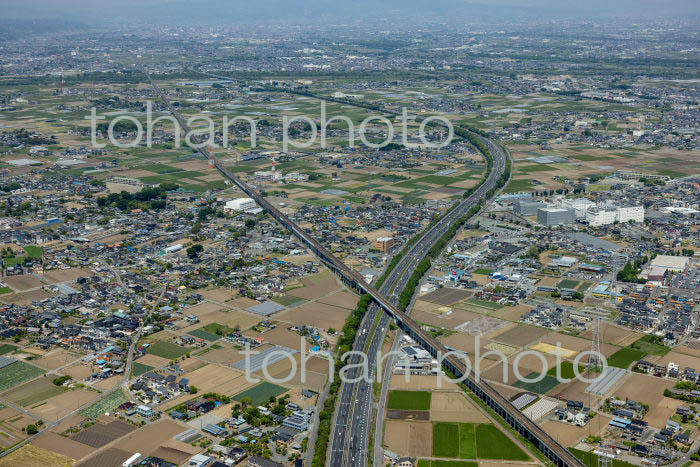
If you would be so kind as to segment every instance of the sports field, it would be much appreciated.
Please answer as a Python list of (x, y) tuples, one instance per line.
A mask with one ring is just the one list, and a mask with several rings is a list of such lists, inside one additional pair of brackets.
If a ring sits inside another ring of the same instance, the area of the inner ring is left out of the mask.
[(429, 410), (431, 403), (431, 393), (426, 391), (416, 391), (394, 390), (389, 393), (388, 402), (388, 409), (393, 410)]

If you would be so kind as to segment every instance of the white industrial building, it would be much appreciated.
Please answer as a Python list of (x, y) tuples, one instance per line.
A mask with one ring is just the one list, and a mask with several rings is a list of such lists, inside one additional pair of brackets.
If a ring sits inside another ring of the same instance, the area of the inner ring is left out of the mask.
[(595, 227), (612, 224), (616, 222), (622, 223), (633, 222), (643, 222), (645, 217), (645, 211), (643, 206), (622, 207), (612, 206), (600, 207), (587, 209), (585, 218), (587, 223), (591, 226)]
[(250, 198), (237, 198), (239, 199), (234, 199), (227, 202), (224, 208), (224, 212), (229, 213), (235, 212), (248, 211), (256, 208), (257, 206), (254, 200)]
[(574, 199), (562, 199), (559, 204), (562, 208), (574, 210), (576, 219), (585, 219), (587, 210), (591, 208), (595, 207), (595, 203), (592, 201), (585, 198), (576, 198)]

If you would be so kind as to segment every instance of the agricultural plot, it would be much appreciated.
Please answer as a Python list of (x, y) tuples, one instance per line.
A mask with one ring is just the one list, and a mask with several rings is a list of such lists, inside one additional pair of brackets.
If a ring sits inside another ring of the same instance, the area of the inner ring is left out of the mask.
[(456, 423), (450, 423), (441, 422), (433, 424), (433, 455), (436, 457), (457, 458), (459, 454), (460, 450), (459, 442), (460, 438), (459, 433), (459, 425)]
[(137, 362), (136, 361), (133, 365), (133, 376), (137, 377), (149, 371), (153, 370), (154, 367)]
[(21, 361), (16, 361), (0, 370), (0, 392), (3, 392), (24, 382), (37, 377), (45, 373), (45, 371), (39, 368)]
[(478, 459), (490, 459), (520, 461), (525, 461), (529, 460), (529, 456), (508, 437), (494, 425), (486, 424), (480, 424), (475, 427), (477, 453)]
[(105, 413), (113, 411), (127, 400), (121, 390), (117, 390), (81, 411), (80, 414), (88, 418), (97, 418)]
[(277, 397), (289, 390), (285, 388), (268, 382), (263, 382), (255, 386), (232, 397), (233, 399), (240, 402), (244, 398), (251, 398), (253, 406), (256, 406), (263, 402), (267, 401), (271, 397)]
[(490, 424), (456, 423), (433, 423), (433, 457), (439, 457), (469, 459), (485, 459), (522, 461), (530, 459), (516, 444), (494, 425)]
[(630, 348), (622, 348), (610, 356), (607, 360), (608, 365), (614, 367), (626, 369), (633, 363), (639, 360), (644, 358), (647, 354), (643, 351)]
[(389, 393), (388, 402), (388, 409), (393, 410), (430, 410), (432, 392), (422, 391), (412, 391), (394, 390)]
[(192, 331), (189, 331), (188, 334), (192, 336), (212, 342), (213, 342), (222, 338), (221, 337), (215, 334), (206, 331), (200, 328)]
[(418, 462), (418, 467), (478, 467), (479, 464), (477, 462), (469, 461), (463, 461), (457, 460), (453, 461), (443, 460), (437, 460), (419, 459)]
[(18, 348), (16, 346), (9, 344), (4, 344), (0, 345), (0, 355), (4, 355), (13, 351)]
[(0, 467), (40, 466), (45, 467), (64, 467), (67, 465), (73, 465), (75, 459), (29, 444), (28, 444), (0, 459)]
[(171, 360), (185, 355), (188, 351), (186, 348), (170, 342), (162, 341), (156, 341), (149, 346), (147, 353)]
[[(540, 394), (544, 394), (556, 387), (559, 383), (555, 376), (546, 375), (543, 379), (537, 382), (530, 382), (518, 381), (512, 385), (516, 387), (527, 391), (534, 392)], [(539, 372), (532, 372), (525, 377), (528, 379), (533, 379), (539, 376)]]
[(629, 346), (632, 349), (638, 350), (643, 352), (648, 355), (664, 356), (672, 350), (669, 347), (665, 346), (658, 342), (659, 339), (654, 336), (646, 335), (641, 338)]
[(23, 407), (28, 407), (56, 396), (68, 391), (67, 388), (57, 386), (45, 378), (29, 382), (13, 389), (3, 395), (7, 400)]
[[(572, 362), (568, 361), (563, 361), (560, 366), (560, 373), (562, 378), (567, 379), (574, 379), (576, 376), (574, 372), (574, 366)], [(550, 376), (556, 377), (557, 371), (556, 365), (548, 370), (547, 375)], [(583, 375), (586, 369), (583, 365), (578, 365), (578, 370), (580, 375)]]

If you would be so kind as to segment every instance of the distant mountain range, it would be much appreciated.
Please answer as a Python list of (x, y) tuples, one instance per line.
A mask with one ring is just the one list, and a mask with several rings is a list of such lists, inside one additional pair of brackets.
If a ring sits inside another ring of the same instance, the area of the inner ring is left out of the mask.
[(73, 0), (69, 2), (61, 0), (2, 0), (3, 16), (7, 18), (76, 20), (99, 22), (152, 22), (156, 24), (201, 24), (222, 25), (276, 23), (310, 24), (328, 22), (396, 21), (414, 23), (424, 21), (437, 21), (471, 23), (521, 20), (574, 19), (600, 19), (614, 16), (632, 18), (684, 17), (700, 17), (700, 8), (696, 0), (585, 0), (433, 0), (429, 2), (416, 0), (351, 0), (344, 2), (333, 0), (114, 0)]

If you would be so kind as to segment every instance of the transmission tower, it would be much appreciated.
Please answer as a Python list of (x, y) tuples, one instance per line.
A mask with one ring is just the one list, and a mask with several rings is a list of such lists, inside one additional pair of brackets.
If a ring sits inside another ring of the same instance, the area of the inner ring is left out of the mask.
[(598, 313), (594, 317), (593, 327), (592, 346), (592, 353), (588, 361), (588, 369), (596, 371), (602, 366), (599, 355), (602, 355), (601, 346), (601, 324), (602, 318)]
[(612, 454), (613, 456), (612, 449), (608, 446), (603, 446), (602, 444), (598, 450), (598, 467), (610, 467), (612, 463)]

